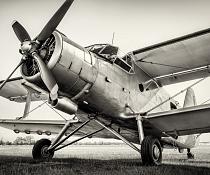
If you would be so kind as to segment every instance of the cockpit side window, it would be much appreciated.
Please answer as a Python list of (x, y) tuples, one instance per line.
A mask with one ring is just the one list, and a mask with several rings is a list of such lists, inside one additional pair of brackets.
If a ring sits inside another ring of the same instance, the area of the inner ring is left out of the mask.
[(127, 55), (122, 58), (121, 59), (117, 57), (114, 62), (115, 64), (119, 66), (126, 71), (130, 73), (134, 73), (132, 62), (131, 57), (128, 55)]
[(130, 71), (131, 67), (125, 62), (123, 62), (125, 61), (118, 58), (116, 58), (114, 62), (114, 63), (122, 68), (128, 72)]

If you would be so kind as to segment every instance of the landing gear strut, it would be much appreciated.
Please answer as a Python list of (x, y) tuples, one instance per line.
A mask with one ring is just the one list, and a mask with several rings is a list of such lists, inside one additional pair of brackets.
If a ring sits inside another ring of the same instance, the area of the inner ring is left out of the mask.
[[(111, 123), (107, 125), (102, 122), (96, 118), (92, 117), (88, 120), (84, 122), (70, 133), (66, 136), (65, 134), (71, 125), (72, 121), (67, 121), (65, 125), (64, 125), (62, 129), (52, 143), (47, 139), (42, 139), (38, 141), (37, 142), (34, 146), (32, 153), (33, 154), (33, 158), (36, 159), (47, 160), (53, 157), (55, 151), (59, 150), (76, 142), (83, 139), (91, 136), (103, 130), (103, 129), (107, 129), (109, 131), (132, 148), (139, 152), (141, 155), (142, 161), (144, 165), (160, 165), (162, 161), (162, 148), (159, 139), (153, 136), (148, 136), (144, 137), (144, 134), (142, 122), (142, 118), (140, 115), (137, 119), (137, 122), (139, 134), (139, 141), (141, 146), (141, 150), (129, 141), (119, 133), (111, 127)], [(69, 138), (83, 127), (88, 124), (91, 120), (93, 120), (103, 127), (93, 132), (87, 134), (64, 145), (60, 145), (63, 143)]]
[(47, 139), (42, 139), (36, 142), (33, 148), (32, 153), (34, 159), (37, 160), (48, 160), (52, 158), (54, 154), (54, 152), (72, 144), (78, 141), (91, 136), (103, 130), (105, 128), (101, 128), (93, 132), (86, 134), (80, 138), (74, 140), (67, 144), (63, 145), (60, 145), (63, 143), (69, 138), (77, 132), (83, 127), (89, 123), (92, 119), (90, 117), (90, 119), (84, 122), (69, 134), (67, 135), (65, 135), (65, 134), (71, 125), (71, 123), (74, 121), (70, 120), (66, 122), (66, 123), (53, 142), (51, 144), (51, 141)]
[(194, 153), (193, 155), (188, 147), (187, 152), (187, 158), (190, 159), (194, 159)]

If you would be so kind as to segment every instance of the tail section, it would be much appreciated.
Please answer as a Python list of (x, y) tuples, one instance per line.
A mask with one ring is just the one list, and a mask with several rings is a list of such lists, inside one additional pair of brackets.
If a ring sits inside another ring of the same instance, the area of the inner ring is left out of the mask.
[(189, 88), (186, 93), (184, 103), (183, 108), (190, 107), (198, 105), (197, 104), (194, 91), (192, 88)]
[[(199, 134), (195, 134), (193, 135), (181, 136), (177, 139), (184, 144), (189, 148), (193, 148), (194, 147), (198, 144), (199, 140), (198, 137), (201, 135)], [(189, 88), (186, 93), (184, 103), (183, 108), (190, 107), (198, 105), (197, 104), (194, 91), (192, 88)]]

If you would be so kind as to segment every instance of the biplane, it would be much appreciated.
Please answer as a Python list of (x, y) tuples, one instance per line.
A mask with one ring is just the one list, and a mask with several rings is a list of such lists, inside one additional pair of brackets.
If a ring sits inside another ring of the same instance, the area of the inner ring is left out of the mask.
[[(37, 140), (31, 153), (34, 159), (45, 160), (52, 158), (55, 152), (78, 141), (88, 137), (107, 138), (115, 138), (121, 140), (139, 153), (144, 165), (160, 165), (162, 161), (162, 149), (167, 148), (177, 148), (181, 152), (186, 149), (188, 158), (194, 157), (190, 150), (196, 145), (200, 134), (210, 132), (210, 105), (197, 105), (194, 92), (192, 87), (210, 75), (210, 29), (204, 30), (130, 52), (122, 56), (119, 52), (119, 48), (110, 44), (95, 44), (87, 47), (83, 47), (69, 39), (66, 35), (56, 29), (74, 0), (66, 0), (36, 37), (32, 39), (24, 27), (17, 21), (12, 22), (12, 27), (21, 44), (19, 52), (22, 56), (21, 61), (6, 80), (0, 82), (0, 96), (19, 103), (25, 103), (24, 116), (14, 119), (0, 119), (0, 126), (10, 129), (16, 133), (56, 135), (53, 141), (46, 139)], [(75, 117), (68, 120), (26, 120), (30, 110), (30, 104), (35, 101), (43, 101), (55, 109)], [(174, 99), (164, 90), (163, 86), (199, 78), (197, 82), (185, 89), (186, 93), (184, 106), (180, 107)], [(12, 75), (19, 67), (21, 71), (21, 77), (11, 78)], [(75, 135), (80, 137), (67, 143), (65, 141)]]

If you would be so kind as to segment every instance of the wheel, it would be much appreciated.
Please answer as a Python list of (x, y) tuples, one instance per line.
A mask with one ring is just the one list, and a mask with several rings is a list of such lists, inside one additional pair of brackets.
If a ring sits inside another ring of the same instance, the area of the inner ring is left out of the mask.
[(191, 151), (188, 147), (187, 152), (187, 158), (190, 159), (194, 159), (194, 154), (193, 154), (189, 151)]
[(190, 159), (194, 159), (194, 154), (190, 153), (187, 153), (187, 158)]
[(141, 156), (143, 165), (150, 165), (154, 166), (155, 165), (160, 165), (162, 161), (162, 148), (160, 143), (158, 139), (152, 136), (146, 136), (142, 142), (141, 147)]
[(194, 159), (194, 154), (193, 154), (190, 152), (187, 153), (187, 158), (190, 159)]
[(32, 155), (35, 160), (48, 160), (52, 158), (54, 154), (54, 152), (52, 151), (48, 152), (50, 151), (47, 150), (50, 145), (51, 145), (51, 141), (47, 139), (41, 139), (37, 141), (34, 146), (32, 151)]
[(184, 149), (180, 148), (178, 148), (179, 153), (183, 153), (184, 151)]

